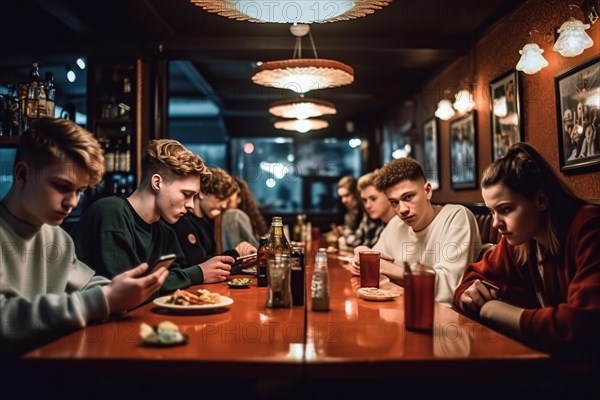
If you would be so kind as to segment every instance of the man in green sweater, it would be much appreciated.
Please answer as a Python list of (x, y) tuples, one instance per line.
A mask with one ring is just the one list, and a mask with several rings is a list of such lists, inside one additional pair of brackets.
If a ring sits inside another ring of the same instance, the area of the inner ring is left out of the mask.
[(119, 313), (135, 307), (160, 288), (168, 274), (164, 267), (145, 276), (148, 265), (143, 263), (122, 274), (116, 275), (112, 281), (100, 276), (95, 276), (94, 271), (76, 258), (72, 239), (59, 226), (78, 203), (81, 192), (88, 187), (94, 187), (100, 180), (104, 171), (104, 158), (99, 144), (91, 134), (70, 120), (39, 119), (20, 139), (13, 170), (14, 181), (8, 193), (0, 202), (0, 356), (13, 356), (92, 323), (107, 319), (111, 313)]
[(98, 273), (110, 277), (121, 273), (142, 262), (148, 262), (151, 266), (161, 255), (174, 253), (177, 257), (161, 290), (163, 294), (195, 284), (221, 282), (229, 275), (231, 267), (235, 260), (230, 256), (217, 256), (201, 264), (192, 264), (187, 262), (174, 231), (165, 224), (159, 222), (161, 218), (172, 225), (193, 206), (193, 197), (201, 190), (201, 181), (209, 179), (210, 174), (202, 159), (175, 140), (161, 139), (151, 141), (148, 146), (147, 153), (142, 161), (142, 176), (140, 185), (128, 198), (113, 196), (97, 200), (86, 211), (73, 231), (77, 255)]

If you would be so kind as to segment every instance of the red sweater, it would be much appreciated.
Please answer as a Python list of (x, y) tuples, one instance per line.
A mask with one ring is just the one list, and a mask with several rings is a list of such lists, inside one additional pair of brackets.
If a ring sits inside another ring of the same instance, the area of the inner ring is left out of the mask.
[(557, 256), (548, 256), (542, 261), (544, 280), (542, 281), (535, 258), (525, 265), (515, 264), (514, 249), (503, 236), (498, 246), (486, 254), (481, 261), (467, 266), (461, 283), (454, 293), (454, 305), (459, 307), (459, 299), (463, 292), (477, 279), (484, 279), (495, 283), (500, 287), (499, 298), (506, 302), (526, 309), (520, 317), (520, 329), (523, 342), (530, 346), (558, 356), (598, 359), (600, 353), (600, 206), (586, 205), (565, 217), (564, 231), (560, 233), (562, 246)]

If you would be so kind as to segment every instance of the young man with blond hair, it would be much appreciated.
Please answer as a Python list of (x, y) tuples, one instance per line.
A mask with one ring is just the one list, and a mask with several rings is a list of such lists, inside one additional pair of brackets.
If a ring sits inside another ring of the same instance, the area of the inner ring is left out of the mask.
[(389, 203), (384, 193), (378, 190), (374, 184), (374, 179), (379, 170), (379, 168), (360, 177), (357, 182), (357, 186), (365, 213), (358, 227), (354, 233), (354, 239), (347, 241), (347, 245), (351, 247), (362, 245), (371, 247), (377, 243), (381, 233), (389, 221), (396, 216), (394, 210)]
[(92, 323), (107, 319), (111, 313), (118, 313), (135, 307), (160, 288), (168, 274), (163, 267), (148, 275), (144, 275), (148, 267), (145, 263), (131, 263), (127, 272), (116, 275), (112, 281), (100, 276), (95, 276), (94, 271), (77, 259), (72, 239), (59, 226), (77, 205), (82, 191), (97, 184), (101, 180), (104, 170), (104, 158), (99, 144), (92, 134), (71, 121), (45, 118), (38, 120), (20, 139), (13, 170), (14, 181), (8, 193), (0, 202), (0, 353), (15, 355)]
[(224, 257), (201, 264), (190, 263), (185, 258), (174, 231), (164, 224), (159, 222), (161, 218), (171, 223), (177, 222), (193, 205), (193, 199), (201, 189), (201, 181), (209, 178), (210, 174), (202, 159), (175, 140), (162, 139), (150, 141), (146, 154), (142, 161), (142, 179), (140, 185), (128, 198), (113, 196), (98, 200), (92, 204), (84, 214), (74, 230), (77, 254), (82, 260), (86, 262), (99, 273), (113, 276), (128, 270), (130, 266), (145, 261), (152, 265), (161, 255), (174, 253), (177, 257), (160, 292), (169, 292), (195, 284), (219, 282), (229, 275), (230, 265), (235, 261), (230, 257)]
[[(418, 162), (409, 158), (401, 158), (390, 162), (384, 166), (375, 178), (374, 183), (378, 190), (383, 191), (398, 218), (393, 218), (387, 225), (373, 249), (382, 252), (381, 273), (403, 285), (403, 262), (411, 264), (418, 262), (431, 266), (436, 272), (435, 300), (450, 306), (454, 291), (459, 284), (467, 264), (475, 260), (481, 247), (481, 240), (476, 219), (465, 206), (449, 204), (443, 206), (431, 204), (432, 188)], [(365, 246), (360, 246), (355, 249), (355, 256), (352, 263), (352, 274), (360, 275), (359, 252), (369, 248)]]

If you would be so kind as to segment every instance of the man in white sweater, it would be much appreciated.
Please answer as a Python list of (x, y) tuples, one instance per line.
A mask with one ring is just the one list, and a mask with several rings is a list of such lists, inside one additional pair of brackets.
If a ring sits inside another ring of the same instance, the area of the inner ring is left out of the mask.
[(169, 272), (163, 267), (146, 276), (142, 276), (148, 267), (145, 263), (110, 280), (94, 275), (94, 271), (77, 259), (72, 239), (59, 226), (78, 203), (81, 192), (88, 187), (93, 187), (101, 180), (104, 169), (104, 158), (97, 140), (88, 132), (71, 121), (45, 118), (39, 120), (22, 136), (15, 157), (13, 186), (0, 202), (0, 356), (13, 356), (94, 322), (105, 320), (112, 313), (119, 313), (137, 306), (160, 288)]
[[(410, 265), (418, 261), (431, 267), (436, 271), (435, 300), (450, 307), (454, 291), (460, 282), (466, 265), (475, 260), (481, 247), (481, 240), (475, 216), (466, 207), (459, 205), (450, 205), (440, 206), (431, 204), (432, 192), (431, 184), (427, 182), (421, 166), (414, 159), (402, 158), (387, 163), (377, 175), (374, 182), (378, 190), (383, 191), (398, 217), (391, 220), (381, 234), (373, 249), (381, 252), (380, 272), (401, 285), (403, 284), (403, 264), (406, 260)], [(369, 249), (365, 246), (360, 246), (354, 249), (355, 255), (350, 267), (353, 274), (360, 275), (359, 252)]]

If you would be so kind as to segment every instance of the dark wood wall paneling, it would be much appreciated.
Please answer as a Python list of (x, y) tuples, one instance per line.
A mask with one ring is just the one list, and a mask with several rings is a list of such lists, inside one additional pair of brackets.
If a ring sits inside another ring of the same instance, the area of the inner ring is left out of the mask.
[[(513, 70), (520, 57), (519, 50), (531, 40), (529, 32), (535, 30), (542, 33), (533, 32), (533, 40), (540, 45), (550, 65), (534, 75), (519, 74), (522, 84), (522, 108), (525, 140), (535, 146), (550, 163), (559, 172), (558, 130), (556, 113), (555, 76), (600, 54), (600, 20), (587, 31), (595, 44), (577, 57), (565, 58), (552, 50), (555, 30), (571, 16), (582, 19), (582, 10), (575, 8), (570, 12), (568, 5), (573, 2), (561, 0), (529, 0), (522, 7), (493, 27), (478, 41), (468, 54), (447, 68), (425, 85), (424, 89), (416, 96), (415, 132), (422, 141), (422, 123), (433, 116), (438, 102), (444, 95), (444, 90), (449, 87), (453, 90), (452, 97), (465, 78), (470, 78), (474, 70), (475, 88), (474, 97), (477, 111), (478, 157), (478, 180), (491, 159), (491, 149), (489, 83), (509, 70)], [(440, 149), (441, 188), (433, 194), (436, 202), (482, 202), (480, 188), (470, 190), (452, 190), (450, 183), (449, 121), (439, 121)], [(596, 168), (595, 172), (560, 174), (566, 182), (581, 196), (591, 199), (600, 199), (600, 171)], [(402, 113), (390, 114), (390, 119), (400, 118)]]

